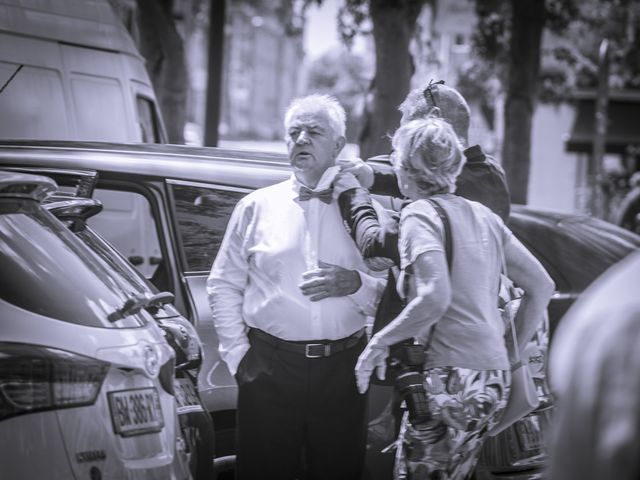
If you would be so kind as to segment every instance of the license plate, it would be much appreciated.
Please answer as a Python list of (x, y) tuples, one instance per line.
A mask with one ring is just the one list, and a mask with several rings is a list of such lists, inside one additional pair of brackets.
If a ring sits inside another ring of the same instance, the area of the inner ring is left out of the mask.
[(161, 431), (164, 425), (164, 421), (158, 394), (155, 388), (142, 388), (138, 389), (126, 390), (108, 393), (108, 398), (113, 426), (116, 433), (124, 437), (148, 433)]
[(200, 411), (204, 411), (193, 384), (189, 379), (179, 378), (174, 380), (174, 390), (178, 414)]

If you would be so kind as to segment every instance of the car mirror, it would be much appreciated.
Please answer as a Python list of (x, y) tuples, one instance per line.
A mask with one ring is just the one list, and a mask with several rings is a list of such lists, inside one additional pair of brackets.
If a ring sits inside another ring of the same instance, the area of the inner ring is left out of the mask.
[(197, 207), (205, 207), (215, 206), (217, 201), (217, 195), (206, 194), (204, 195), (200, 195), (194, 200), (193, 205)]

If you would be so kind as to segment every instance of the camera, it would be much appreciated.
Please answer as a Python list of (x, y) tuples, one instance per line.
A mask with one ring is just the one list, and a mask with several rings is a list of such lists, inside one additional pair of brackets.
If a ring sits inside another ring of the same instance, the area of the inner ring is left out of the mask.
[(423, 365), (425, 358), (424, 346), (410, 342), (394, 345), (390, 353), (390, 357), (389, 366), (395, 370), (395, 375), (394, 386), (405, 402), (409, 413), (409, 420), (414, 428), (419, 428), (428, 421), (431, 417), (428, 407), (426, 392), (424, 386)]

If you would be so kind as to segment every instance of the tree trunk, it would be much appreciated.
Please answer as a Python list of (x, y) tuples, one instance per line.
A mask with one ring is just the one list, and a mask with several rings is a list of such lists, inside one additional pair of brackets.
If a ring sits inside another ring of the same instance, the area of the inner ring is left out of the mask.
[(511, 0), (512, 14), (512, 21), (508, 73), (508, 81), (504, 115), (505, 126), (502, 153), (502, 163), (506, 173), (513, 203), (527, 204), (528, 184), (531, 156), (531, 139), (532, 121), (536, 103), (539, 80), (541, 42), (545, 18), (545, 0)]
[(154, 87), (167, 131), (169, 142), (180, 144), (184, 143), (184, 128), (186, 120), (186, 101), (188, 81), (183, 44), (182, 39), (177, 31), (172, 17), (171, 0), (137, 0), (139, 13), (138, 22), (140, 35), (139, 48), (140, 52), (146, 60), (146, 67)]
[(217, 147), (219, 138), (218, 129), (220, 120), (224, 51), (224, 31), (226, 19), (226, 0), (214, 0), (210, 1), (209, 30), (207, 95), (204, 134), (204, 145)]
[(416, 21), (426, 0), (370, 0), (370, 14), (372, 22), (376, 54), (376, 72), (373, 96), (373, 105), (365, 121), (366, 129), (361, 135), (360, 144), (360, 156), (364, 158), (390, 152), (390, 137), (398, 126), (401, 116), (398, 107), (409, 91), (414, 68), (409, 46), (414, 33)]

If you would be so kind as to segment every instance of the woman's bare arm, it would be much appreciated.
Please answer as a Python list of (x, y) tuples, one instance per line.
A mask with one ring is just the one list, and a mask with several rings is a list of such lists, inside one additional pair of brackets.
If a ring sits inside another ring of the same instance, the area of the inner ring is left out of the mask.
[(533, 336), (546, 311), (549, 301), (555, 290), (555, 284), (540, 262), (536, 258), (520, 241), (513, 237), (505, 247), (505, 255), (508, 275), (517, 287), (521, 288), (524, 292), (520, 307), (515, 319), (515, 325), (519, 348), (522, 351)]

